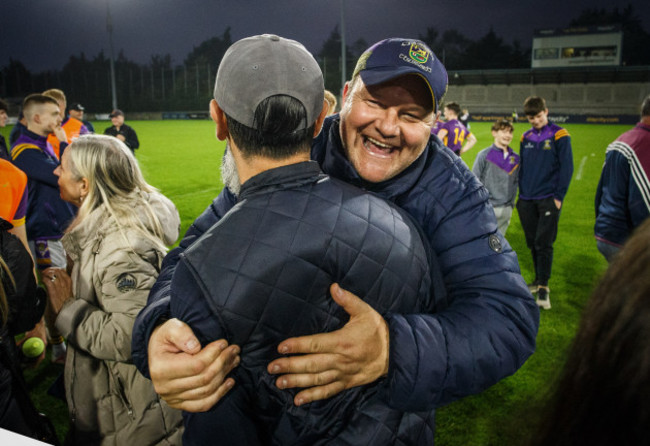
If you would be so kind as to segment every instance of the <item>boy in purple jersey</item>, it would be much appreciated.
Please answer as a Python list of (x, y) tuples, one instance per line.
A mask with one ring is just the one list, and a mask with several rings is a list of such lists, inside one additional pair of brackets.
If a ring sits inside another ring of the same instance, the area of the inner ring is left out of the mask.
[(537, 303), (541, 308), (551, 309), (548, 284), (551, 274), (553, 247), (557, 234), (561, 207), (568, 189), (573, 171), (573, 161), (570, 135), (566, 130), (548, 121), (548, 110), (543, 98), (534, 96), (526, 99), (524, 103), (524, 112), (533, 127), (522, 135), (520, 146), (519, 199), (516, 205), (528, 247), (532, 254), (535, 270), (535, 279), (529, 286), (530, 291), (538, 295)]
[(510, 120), (502, 119), (495, 122), (491, 129), (494, 142), (491, 146), (478, 152), (472, 171), (486, 188), (490, 195), (489, 200), (494, 210), (499, 231), (505, 235), (510, 222), (517, 193), (518, 181), (519, 156), (509, 146), (513, 137), (513, 126)]
[(444, 108), (444, 116), (446, 121), (442, 126), (438, 133), (438, 137), (443, 141), (443, 143), (459, 156), (468, 151), (476, 144), (477, 140), (475, 136), (460, 122), (458, 118), (461, 112), (459, 104), (455, 102), (448, 102)]

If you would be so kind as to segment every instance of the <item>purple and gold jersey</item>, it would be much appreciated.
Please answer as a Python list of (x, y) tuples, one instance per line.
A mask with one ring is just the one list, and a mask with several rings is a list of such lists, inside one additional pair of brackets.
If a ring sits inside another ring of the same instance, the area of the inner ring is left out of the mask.
[(457, 154), (459, 154), (465, 140), (465, 139), (470, 133), (464, 125), (458, 119), (452, 119), (442, 124), (441, 129), (447, 129), (447, 135), (443, 139), (444, 144)]

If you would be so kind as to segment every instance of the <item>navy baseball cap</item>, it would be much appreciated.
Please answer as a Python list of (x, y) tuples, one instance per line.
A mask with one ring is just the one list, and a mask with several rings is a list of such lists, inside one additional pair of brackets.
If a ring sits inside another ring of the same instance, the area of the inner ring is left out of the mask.
[(71, 110), (80, 111), (84, 111), (85, 109), (80, 103), (76, 102), (72, 104), (71, 104), (69, 108)]
[(417, 74), (425, 81), (431, 92), (435, 111), (437, 112), (442, 99), (447, 91), (448, 77), (445, 67), (428, 46), (420, 40), (399, 38), (390, 38), (381, 41), (368, 48), (359, 58), (352, 77), (360, 76), (366, 86), (377, 85), (405, 74)]

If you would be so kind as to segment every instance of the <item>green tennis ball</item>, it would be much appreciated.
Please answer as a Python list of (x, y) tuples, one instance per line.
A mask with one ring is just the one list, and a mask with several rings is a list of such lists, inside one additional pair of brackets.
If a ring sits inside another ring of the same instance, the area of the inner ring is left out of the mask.
[(25, 341), (22, 345), (22, 351), (25, 356), (29, 358), (35, 358), (41, 355), (44, 351), (45, 345), (42, 339), (38, 337), (31, 337)]

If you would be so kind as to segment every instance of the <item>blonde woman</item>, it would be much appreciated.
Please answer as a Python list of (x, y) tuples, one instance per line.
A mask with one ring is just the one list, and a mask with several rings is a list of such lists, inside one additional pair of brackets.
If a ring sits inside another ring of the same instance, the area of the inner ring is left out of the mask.
[(146, 302), (149, 291), (157, 277), (166, 246), (173, 243), (178, 236), (180, 219), (174, 204), (146, 182), (132, 153), (123, 142), (110, 136), (90, 135), (79, 137), (64, 151), (60, 165), (56, 170), (62, 199), (79, 207), (77, 216), (67, 229), (62, 241), (73, 265), (69, 276), (65, 270), (50, 268), (44, 272), (44, 280), (57, 315), (56, 324), (69, 343), (65, 369), (65, 389), (72, 423), (70, 444), (134, 445), (181, 444), (182, 424), (180, 413), (170, 408), (158, 398), (150, 381), (142, 376), (131, 363), (131, 336), (134, 319)]

